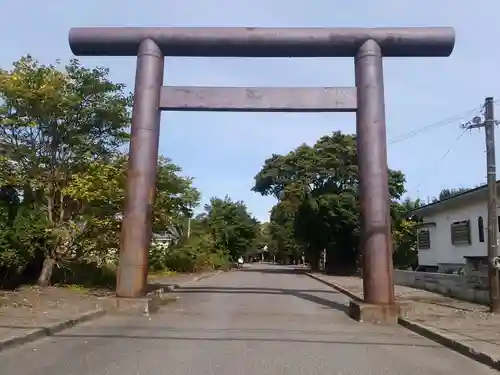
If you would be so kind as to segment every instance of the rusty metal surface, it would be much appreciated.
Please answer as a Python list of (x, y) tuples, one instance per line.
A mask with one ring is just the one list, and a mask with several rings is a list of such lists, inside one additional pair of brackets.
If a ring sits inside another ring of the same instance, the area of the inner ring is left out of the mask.
[(356, 55), (358, 49), (366, 40), (373, 39), (380, 45), (384, 56), (449, 56), (454, 48), (455, 38), (454, 28), (444, 27), (400, 28), (258, 28), (202, 27), (198, 28), (132, 27), (80, 27), (71, 29), (69, 33), (69, 41), (72, 52), (78, 56), (135, 56), (142, 41), (149, 38), (156, 42), (165, 56), (245, 57), (351, 57)]
[(360, 185), (359, 191), (361, 210), (361, 247), (363, 258), (363, 277), (364, 297), (366, 302), (377, 304), (391, 304), (395, 302), (392, 272), (392, 244), (390, 222), (387, 155), (384, 92), (382, 57), (379, 45), (374, 40), (369, 40), (364, 43), (355, 59), (355, 77), (358, 99), (358, 107), (356, 123), (358, 164)]
[[(359, 164), (365, 301), (377, 304), (390, 304), (394, 302), (394, 289), (392, 275), (392, 245), (390, 231), (387, 155), (382, 65), (382, 56), (449, 56), (454, 48), (455, 36), (453, 28), (171, 28), (138, 28), (132, 27), (100, 28), (74, 28), (70, 30), (69, 41), (73, 54), (80, 56), (138, 56), (125, 210), (122, 231), (122, 245), (117, 283), (117, 295), (123, 297), (137, 297), (145, 294), (148, 254), (151, 232), (151, 213), (154, 202), (160, 114), (161, 110), (271, 111), (353, 111), (357, 106), (358, 164)], [(249, 57), (355, 57), (356, 88), (303, 88), (195, 88), (163, 87), (163, 56)]]
[(141, 43), (138, 53), (135, 83), (134, 102), (132, 117), (131, 135), (127, 181), (127, 190), (122, 227), (121, 249), (117, 282), (117, 297), (139, 297), (145, 295), (148, 267), (148, 254), (151, 237), (151, 213), (155, 198), (157, 165), (160, 124), (160, 115), (159, 104), (161, 87), (163, 80), (164, 58), (157, 46), (152, 40), (145, 40)]
[(161, 110), (182, 111), (223, 111), (246, 112), (353, 112), (357, 109), (356, 87), (293, 88), (247, 87), (191, 87), (162, 87), (160, 105)]

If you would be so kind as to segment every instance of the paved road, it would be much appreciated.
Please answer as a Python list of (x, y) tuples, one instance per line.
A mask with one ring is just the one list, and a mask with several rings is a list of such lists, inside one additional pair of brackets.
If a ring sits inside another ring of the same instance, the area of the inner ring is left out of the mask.
[(384, 374), (413, 375), (418, 374), (489, 375), (497, 372), (416, 335), (400, 327), (385, 327), (362, 324), (350, 320), (345, 313), (347, 298), (324, 285), (305, 276), (290, 273), (288, 268), (259, 265), (245, 270), (217, 275), (186, 287), (180, 293), (180, 301), (164, 308), (160, 313), (150, 317), (136, 317), (130, 316), (108, 317), (64, 331), (56, 336), (0, 353), (0, 374), (5, 375), (201, 375), (327, 375), (338, 374), (375, 375)]

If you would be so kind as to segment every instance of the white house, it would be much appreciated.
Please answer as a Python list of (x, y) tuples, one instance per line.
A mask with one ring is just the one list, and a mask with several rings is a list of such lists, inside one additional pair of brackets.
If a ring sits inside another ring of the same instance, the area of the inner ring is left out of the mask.
[[(481, 186), (440, 201), (423, 206), (413, 210), (410, 214), (419, 216), (423, 221), (418, 230), (418, 259), (421, 269), (437, 271), (455, 269), (464, 267), (466, 263), (466, 258), (479, 259), (487, 257), (487, 186)], [(500, 190), (500, 181), (497, 181), (497, 195)], [(500, 223), (496, 229), (500, 230)]]

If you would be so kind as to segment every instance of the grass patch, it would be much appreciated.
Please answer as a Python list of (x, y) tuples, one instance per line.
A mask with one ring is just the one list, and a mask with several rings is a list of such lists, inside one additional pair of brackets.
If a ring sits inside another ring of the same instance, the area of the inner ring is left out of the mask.
[(77, 292), (88, 292), (89, 290), (90, 289), (82, 285), (76, 284), (60, 284), (55, 286), (62, 288), (65, 288), (72, 291)]
[(164, 270), (160, 271), (157, 271), (151, 272), (147, 275), (152, 278), (163, 277), (170, 277), (178, 274), (178, 272), (169, 270)]

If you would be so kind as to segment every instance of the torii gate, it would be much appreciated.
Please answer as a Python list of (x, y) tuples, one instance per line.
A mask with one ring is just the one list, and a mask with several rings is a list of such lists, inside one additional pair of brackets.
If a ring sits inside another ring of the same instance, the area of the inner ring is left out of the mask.
[[(137, 61), (126, 195), (116, 293), (118, 297), (140, 297), (145, 295), (147, 282), (148, 252), (151, 236), (151, 216), (155, 193), (161, 111), (318, 112), (356, 112), (357, 149), (360, 185), (359, 190), (361, 206), (361, 248), (363, 256), (363, 277), (364, 303), (351, 301), (352, 315), (359, 319), (394, 322), (400, 309), (395, 303), (393, 277), (391, 227), (390, 222), (383, 71), (382, 57), (445, 57), (452, 53), (456, 41), (453, 28), (220, 28), (90, 27), (70, 29), (69, 41), (72, 52), (77, 56), (137, 56)], [(164, 58), (169, 56), (230, 57), (354, 57), (355, 71), (355, 87), (289, 88), (266, 88), (163, 87)]]

